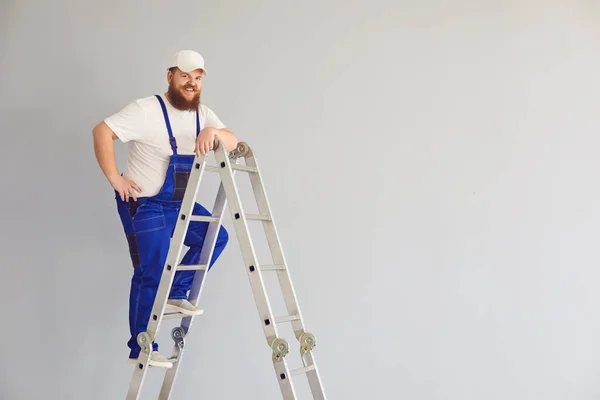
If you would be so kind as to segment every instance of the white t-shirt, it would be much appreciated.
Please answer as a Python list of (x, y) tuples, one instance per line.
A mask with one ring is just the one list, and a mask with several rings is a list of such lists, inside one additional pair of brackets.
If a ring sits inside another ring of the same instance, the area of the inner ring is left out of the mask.
[[(137, 184), (142, 191), (137, 197), (153, 196), (158, 193), (164, 182), (169, 161), (172, 151), (169, 140), (169, 136), (159, 101), (154, 95), (133, 101), (103, 121), (110, 127), (123, 143), (128, 143), (128, 156), (126, 168), (123, 172), (123, 176)], [(165, 96), (161, 95), (166, 107), (173, 135), (177, 142), (177, 154), (194, 154), (196, 135), (196, 112), (176, 110), (168, 101)], [(199, 111), (200, 125), (201, 129), (208, 127), (220, 129), (226, 127), (210, 108), (202, 104)]]

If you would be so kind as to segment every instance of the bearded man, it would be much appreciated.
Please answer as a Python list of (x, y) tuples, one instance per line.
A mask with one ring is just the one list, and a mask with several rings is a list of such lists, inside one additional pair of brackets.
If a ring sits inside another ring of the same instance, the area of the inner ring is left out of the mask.
[[(228, 153), (237, 147), (237, 139), (210, 108), (200, 102), (202, 81), (206, 74), (203, 57), (193, 50), (182, 50), (174, 55), (167, 69), (168, 91), (161, 96), (157, 94), (132, 101), (119, 111), (100, 122), (93, 130), (95, 156), (101, 169), (114, 190), (118, 213), (122, 222), (133, 268), (129, 301), (129, 315), (130, 337), (128, 342), (130, 363), (136, 364), (141, 350), (137, 342), (137, 335), (146, 330), (167, 255), (171, 238), (195, 156), (206, 154), (215, 148), (217, 138), (223, 142)], [(187, 295), (195, 275), (205, 271), (176, 271), (166, 307), (184, 315), (198, 315), (203, 311), (188, 301)], [(198, 265), (208, 222), (190, 222), (184, 244), (190, 248), (181, 261), (182, 265)], [(114, 152), (114, 139), (128, 144), (127, 166), (122, 174), (118, 172)], [(208, 271), (220, 255), (228, 242), (228, 232), (221, 226)], [(149, 365), (169, 368), (173, 365), (166, 357), (158, 352), (158, 343), (153, 343)], [(193, 215), (211, 215), (207, 209), (196, 202)]]

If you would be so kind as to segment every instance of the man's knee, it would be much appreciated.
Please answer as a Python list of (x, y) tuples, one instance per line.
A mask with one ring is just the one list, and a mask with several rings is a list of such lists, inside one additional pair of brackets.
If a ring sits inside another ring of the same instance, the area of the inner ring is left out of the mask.
[(220, 229), (217, 239), (217, 241), (216, 245), (221, 247), (225, 247), (227, 244), (229, 240), (229, 236), (228, 232), (224, 226), (221, 226)]

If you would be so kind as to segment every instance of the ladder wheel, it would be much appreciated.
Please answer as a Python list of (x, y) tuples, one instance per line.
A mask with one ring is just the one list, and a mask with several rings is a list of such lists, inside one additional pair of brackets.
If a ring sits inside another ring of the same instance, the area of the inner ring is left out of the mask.
[(146, 332), (141, 332), (137, 337), (137, 341), (141, 348), (145, 351), (149, 349), (151, 345), (152, 341), (150, 335)]
[(179, 326), (174, 328), (173, 329), (171, 333), (172, 339), (176, 342), (179, 340), (184, 338), (185, 334), (185, 332), (183, 328)]

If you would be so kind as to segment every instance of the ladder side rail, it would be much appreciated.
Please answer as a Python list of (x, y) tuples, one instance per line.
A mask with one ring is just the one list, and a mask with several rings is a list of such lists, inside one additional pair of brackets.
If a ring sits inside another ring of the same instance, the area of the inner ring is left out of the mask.
[(274, 217), (270, 206), (256, 157), (253, 155), (246, 158), (246, 165), (250, 166), (256, 169), (256, 173), (250, 175), (250, 179), (257, 203), (258, 209), (260, 215), (268, 215), (271, 219), (262, 223), (272, 255), (274, 264), (282, 264), (286, 268), (277, 271), (277, 273), (287, 310), (289, 316), (296, 316), (299, 318), (290, 322), (297, 339), (301, 342), (301, 350), (302, 360), (305, 367), (311, 366), (314, 368), (307, 372), (307, 377), (314, 399), (323, 400), (325, 399), (324, 389), (312, 350), (315, 344), (315, 340), (313, 335), (305, 332), (304, 324), (301, 313), (297, 296), (292, 282), (289, 268), (277, 230)]
[(275, 219), (272, 213), (256, 157), (253, 155), (245, 160), (248, 165), (256, 168), (257, 172), (250, 175), (250, 180), (257, 204), (260, 215), (266, 215), (270, 217), (270, 220), (262, 222), (270, 251), (275, 265), (284, 265), (284, 269), (276, 272), (280, 283), (288, 315), (299, 317), (295, 320), (291, 321), (291, 325), (298, 339), (305, 330), (299, 305), (296, 293), (292, 283), (290, 273), (275, 223)]
[[(287, 343), (279, 338), (272, 310), (269, 301), (254, 247), (251, 239), (247, 221), (241, 202), (229, 159), (225, 157), (223, 152), (217, 152), (216, 156), (217, 164), (221, 169), (220, 173), (227, 197), (232, 218), (246, 271), (249, 279), (256, 306), (261, 320), (261, 324), (268, 344), (274, 351), (272, 360), (277, 379), (284, 399), (289, 400), (297, 399), (292, 379), (285, 355), (288, 347)], [(281, 352), (280, 345), (286, 348)]]
[(318, 369), (315, 357), (312, 351), (308, 351), (304, 352), (301, 351), (303, 364), (306, 366), (311, 366), (314, 368), (306, 373), (306, 375), (309, 385), (314, 400), (326, 400), (325, 392), (321, 377)]
[[(159, 329), (166, 306), (166, 303), (169, 295), (179, 259), (180, 259), (185, 237), (187, 232), (190, 220), (189, 218), (182, 219), (181, 215), (191, 215), (195, 201), (199, 184), (195, 189), (188, 193), (184, 197), (177, 222), (171, 239), (167, 256), (150, 316), (146, 331), (146, 336), (145, 343), (141, 343), (140, 335), (138, 335), (138, 342), (142, 348), (139, 357), (139, 362), (134, 370), (128, 391), (127, 400), (138, 400), (144, 383), (149, 364), (149, 360), (152, 350), (152, 343), (155, 339)], [(197, 182), (201, 181), (206, 164), (206, 156), (203, 154), (197, 162), (200, 168), (193, 168), (188, 179)]]

